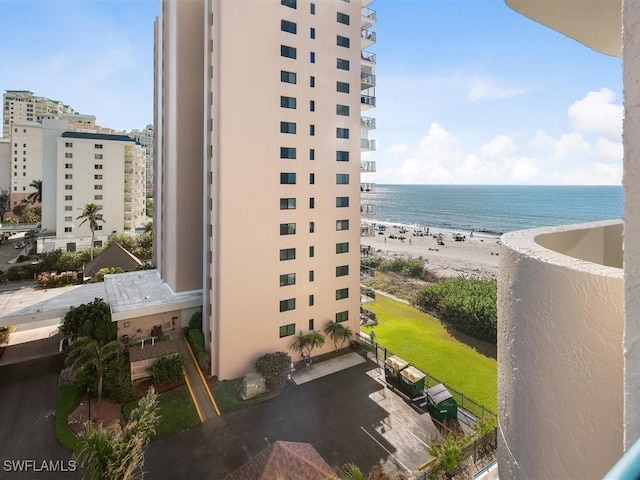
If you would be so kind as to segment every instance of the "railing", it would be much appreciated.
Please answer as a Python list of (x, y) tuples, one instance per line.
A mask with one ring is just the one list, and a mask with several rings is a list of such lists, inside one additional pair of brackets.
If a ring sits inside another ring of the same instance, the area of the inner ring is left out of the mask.
[(375, 301), (376, 296), (376, 292), (372, 288), (366, 287), (361, 285), (360, 289), (361, 299), (361, 303), (365, 303)]
[(634, 479), (640, 478), (640, 438), (628, 449), (609, 472), (604, 477), (605, 480)]
[(361, 52), (361, 60), (371, 63), (376, 63), (376, 54), (363, 50)]
[(375, 236), (376, 232), (374, 225), (368, 224), (361, 224), (360, 227), (360, 235), (363, 236)]
[(376, 103), (376, 99), (374, 96), (366, 95), (362, 95), (361, 93), (361, 104), (375, 107)]
[(376, 127), (376, 119), (371, 117), (361, 117), (361, 128), (368, 129), (375, 129)]
[(361, 38), (371, 44), (376, 43), (376, 32), (369, 30), (362, 30), (361, 33)]
[(375, 86), (376, 81), (376, 77), (372, 74), (368, 74), (363, 72), (362, 74), (361, 72), (361, 82), (362, 84), (366, 84), (368, 86), (365, 88), (371, 88), (369, 87)]
[(375, 209), (374, 205), (370, 204), (361, 204), (360, 207), (360, 213), (363, 215), (374, 215), (375, 213)]
[(373, 173), (376, 172), (376, 162), (374, 161), (361, 161), (361, 172), (369, 173)]
[(375, 193), (375, 188), (376, 184), (374, 183), (361, 183), (360, 186), (360, 191), (363, 193)]
[(377, 18), (376, 11), (366, 7), (363, 7), (361, 10), (362, 25), (371, 25), (375, 24)]
[(363, 325), (373, 325), (377, 324), (377, 318), (375, 312), (372, 311), (363, 307), (360, 307), (360, 324)]
[(375, 150), (375, 140), (363, 139), (361, 137), (360, 142), (360, 149), (370, 151)]

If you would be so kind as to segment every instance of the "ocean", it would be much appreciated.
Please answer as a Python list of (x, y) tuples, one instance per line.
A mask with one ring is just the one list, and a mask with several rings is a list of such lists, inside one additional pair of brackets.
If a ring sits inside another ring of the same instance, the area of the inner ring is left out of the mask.
[(623, 186), (494, 186), (462, 185), (392, 185), (376, 184), (375, 193), (362, 193), (362, 202), (374, 205), (375, 215), (369, 217), (372, 221), (421, 227), (435, 227), (451, 230), (485, 232), (491, 234), (501, 234), (509, 231), (546, 226), (561, 225), (622, 218), (623, 208)]

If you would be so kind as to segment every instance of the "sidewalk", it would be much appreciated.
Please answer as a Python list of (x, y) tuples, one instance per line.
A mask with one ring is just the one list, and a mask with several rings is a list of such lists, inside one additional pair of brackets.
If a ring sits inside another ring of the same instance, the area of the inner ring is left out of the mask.
[(196, 404), (196, 408), (204, 422), (219, 415), (214, 405), (210, 392), (192, 355), (184, 337), (182, 337), (178, 344), (180, 350), (183, 354), (185, 360), (184, 365), (184, 369), (186, 374), (186, 378), (191, 388), (193, 399)]
[(354, 352), (317, 363), (310, 366), (299, 369), (292, 373), (292, 379), (296, 385), (299, 385), (346, 369), (365, 362), (366, 360), (360, 355)]

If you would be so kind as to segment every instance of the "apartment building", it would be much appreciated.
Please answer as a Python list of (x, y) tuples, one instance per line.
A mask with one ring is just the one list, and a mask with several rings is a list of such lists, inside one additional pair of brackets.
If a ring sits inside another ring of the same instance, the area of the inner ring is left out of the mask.
[(3, 93), (3, 137), (8, 137), (11, 125), (15, 123), (40, 121), (44, 119), (60, 118), (66, 114), (76, 114), (75, 110), (59, 101), (35, 95), (31, 91), (23, 90), (8, 90)]
[[(341, 322), (355, 332), (359, 329), (360, 291), (360, 158), (362, 134), (361, 108), (375, 105), (373, 77), (363, 84), (363, 66), (366, 61), (371, 73), (376, 58), (362, 51), (364, 30), (371, 32), (376, 15), (362, 5), (370, 2), (287, 0), (269, 2), (164, 0), (156, 28), (156, 222), (158, 243), (155, 260), (164, 279), (175, 292), (203, 288), (203, 329), (212, 351), (212, 374), (233, 379), (252, 369), (255, 359), (266, 352), (289, 351), (295, 359), (301, 358), (289, 349), (296, 333), (322, 330), (328, 321)], [(323, 348), (313, 351), (313, 356), (334, 349), (328, 338)]]
[(145, 168), (146, 174), (145, 184), (147, 195), (152, 196), (153, 194), (153, 182), (154, 184), (153, 175), (154, 151), (154, 129), (153, 125), (147, 125), (144, 129), (140, 130), (135, 129), (128, 133), (128, 135), (139, 143), (145, 148), (146, 164)]
[(42, 123), (34, 121), (24, 121), (11, 124), (10, 137), (10, 150), (11, 154), (10, 171), (11, 184), (10, 189), (10, 206), (14, 207), (23, 201), (34, 189), (28, 185), (35, 180), (43, 180), (43, 138)]
[(11, 153), (11, 147), (10, 138), (6, 138), (0, 137), (0, 193), (9, 193), (10, 185)]

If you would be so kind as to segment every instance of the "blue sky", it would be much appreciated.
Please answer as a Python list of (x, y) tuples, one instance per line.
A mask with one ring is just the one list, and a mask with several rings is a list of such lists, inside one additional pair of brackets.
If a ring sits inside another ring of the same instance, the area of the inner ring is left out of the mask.
[[(620, 184), (622, 175), (621, 106), (622, 76), (620, 59), (599, 54), (510, 10), (501, 0), (377, 0), (369, 6), (378, 11), (377, 44), (369, 49), (377, 54), (377, 108), (364, 113), (377, 118), (378, 128), (369, 136), (378, 142), (377, 151), (364, 156), (377, 161), (378, 171), (365, 179), (380, 183), (482, 184)], [(0, 89), (29, 89), (40, 95), (62, 100), (81, 112), (95, 115), (99, 124), (120, 129), (141, 128), (152, 121), (153, 65), (153, 20), (159, 9), (159, 0), (0, 0), (0, 28), (4, 35), (0, 45)]]

